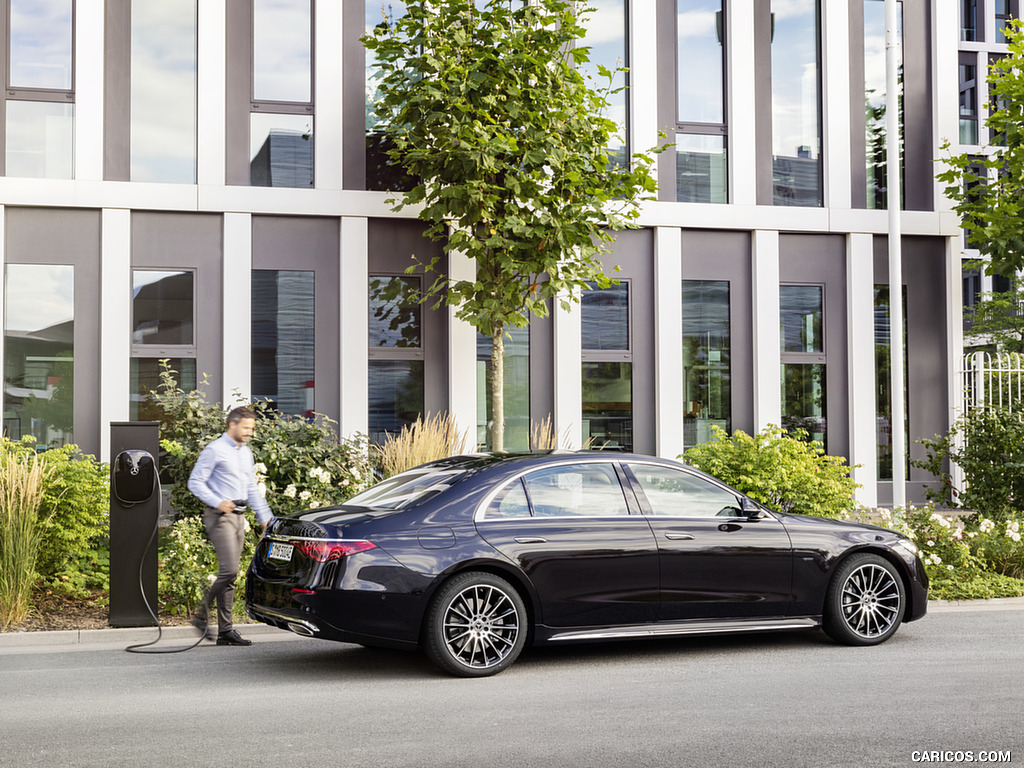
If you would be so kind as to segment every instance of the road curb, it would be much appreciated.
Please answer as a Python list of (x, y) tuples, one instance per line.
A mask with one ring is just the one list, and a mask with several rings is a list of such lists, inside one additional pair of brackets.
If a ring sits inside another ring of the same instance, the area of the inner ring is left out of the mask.
[[(141, 627), (51, 631), (31, 631), (0, 633), (0, 649), (21, 648), (130, 644), (152, 642), (158, 637), (157, 626)], [(198, 637), (196, 632), (191, 626), (173, 626), (163, 628), (160, 634), (161, 642), (169, 640), (181, 642), (192, 642)], [(240, 624), (235, 627), (244, 637), (288, 633), (284, 630), (264, 624)]]
[[(157, 636), (156, 627), (146, 627), (53, 631), (36, 631), (0, 633), (0, 650), (6, 649), (125, 644), (143, 643), (155, 640)], [(1024, 597), (955, 601), (929, 600), (928, 613), (938, 613), (957, 611), (997, 611), (1024, 610)], [(163, 627), (161, 641), (193, 642), (196, 637), (195, 629), (187, 626)], [(286, 631), (264, 624), (245, 624), (236, 626), (245, 637), (252, 636), (291, 634)]]

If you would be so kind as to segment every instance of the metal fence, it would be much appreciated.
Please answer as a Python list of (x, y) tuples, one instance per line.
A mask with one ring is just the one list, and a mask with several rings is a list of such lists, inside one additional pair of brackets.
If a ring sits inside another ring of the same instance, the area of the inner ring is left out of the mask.
[(1001, 353), (975, 352), (964, 356), (961, 377), (964, 409), (997, 407), (1015, 411), (1024, 411), (1024, 355), (1017, 353)]

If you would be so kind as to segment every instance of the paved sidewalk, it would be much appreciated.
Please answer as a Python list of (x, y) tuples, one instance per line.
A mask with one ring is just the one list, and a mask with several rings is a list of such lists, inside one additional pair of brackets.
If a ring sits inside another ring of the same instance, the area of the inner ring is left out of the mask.
[[(11, 649), (74, 646), (127, 645), (149, 642), (157, 638), (157, 628), (152, 626), (136, 628), (115, 628), (92, 630), (48, 631), (0, 633), (0, 651)], [(1024, 611), (1024, 597), (958, 601), (931, 600), (928, 608), (929, 614), (953, 611), (1002, 611), (1013, 610)], [(235, 626), (243, 636), (273, 639), (290, 639), (301, 637), (290, 632), (263, 624), (241, 624)], [(186, 626), (164, 627), (159, 646), (192, 643), (197, 637), (194, 628)]]

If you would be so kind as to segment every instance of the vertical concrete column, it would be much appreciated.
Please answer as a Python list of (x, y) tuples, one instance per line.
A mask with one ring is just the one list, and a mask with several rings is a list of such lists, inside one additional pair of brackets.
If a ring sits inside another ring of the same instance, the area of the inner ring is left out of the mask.
[(726, 69), (728, 103), (727, 107), (730, 192), (729, 201), (735, 205), (755, 205), (757, 200), (756, 179), (756, 140), (755, 123), (750, 114), (756, 97), (755, 62), (754, 0), (735, 0), (730, 3), (726, 18), (727, 22), (728, 58)]
[(753, 319), (752, 335), (753, 339), (754, 374), (753, 386), (755, 431), (759, 431), (769, 424), (782, 425), (780, 355), (779, 233), (775, 231), (753, 231), (752, 237)]
[[(934, 3), (931, 8), (933, 31), (932, 51), (951, 52), (934, 56), (931, 69), (932, 77), (932, 97), (933, 122), (936, 127), (934, 134), (933, 157), (940, 158), (959, 150), (959, 79), (958, 74), (959, 58), (951, 53), (957, 50), (959, 38), (959, 26), (958, 3)], [(979, 54), (976, 92), (980, 141), (985, 130), (983, 121), (988, 117), (990, 103), (987, 79), (981, 74), (987, 71), (988, 62), (986, 54)], [(933, 178), (935, 211), (952, 211), (952, 202), (944, 196), (945, 184)], [(953, 146), (945, 153), (939, 148), (946, 139)], [(987, 12), (985, 17), (992, 17), (991, 13)], [(984, 4), (979, 4), (980, 11)]]
[[(962, 282), (961, 239), (959, 235), (947, 238), (945, 265), (946, 274), (947, 340), (947, 354), (948, 388), (947, 401), (949, 405), (948, 423), (952, 424), (964, 411), (965, 405), (961, 377), (964, 364)], [(953, 486), (959, 488), (964, 488), (963, 470), (954, 464), (951, 468)]]
[(227, 13), (225, 0), (198, 0), (198, 53), (197, 156), (197, 180), (199, 185), (220, 186), (225, 185), (226, 75), (226, 35)]
[(564, 441), (575, 448), (582, 444), (582, 396), (581, 305), (577, 301), (570, 302), (568, 309), (562, 307), (559, 301), (555, 299), (552, 312), (554, 343), (554, 405), (552, 417), (553, 429), (558, 438), (560, 446)]
[(348, 437), (369, 432), (368, 367), (368, 219), (359, 217), (341, 217), (340, 222), (339, 268), (340, 283), (338, 287), (341, 326), (338, 375), (340, 384), (339, 432)]
[(132, 284), (131, 273), (131, 212), (126, 209), (103, 209), (101, 213), (100, 336), (100, 391), (98, 395), (101, 448), (98, 456), (105, 457), (109, 455), (110, 423), (128, 421), (130, 397), (131, 315)]
[(877, 506), (877, 423), (876, 380), (874, 344), (874, 302), (873, 235), (856, 233), (847, 236), (847, 303), (850, 448), (848, 460), (853, 469), (851, 475), (861, 487), (856, 492), (856, 500), (867, 507)]
[(74, 179), (94, 181), (103, 179), (104, 63), (104, 26), (105, 16), (103, 0), (78, 0), (75, 15), (75, 52)]
[(629, 132), (632, 151), (645, 150), (657, 145), (659, 140), (658, 133), (657, 110), (652, 107), (657, 103), (658, 85), (657, 34), (657, 3), (653, 2), (628, 2), (630, 46), (629, 76), (630, 98)]
[(247, 402), (251, 399), (251, 365), (252, 291), (251, 287), (252, 253), (252, 214), (224, 213), (223, 234), (223, 386), (222, 401), (226, 407)]
[(659, 226), (655, 231), (654, 275), (655, 327), (655, 386), (656, 452), (660, 457), (675, 458), (683, 452), (683, 425), (684, 407), (682, 395), (683, 361), (681, 336), (682, 300), (682, 243), (680, 229)]
[(849, 0), (830, 0), (821, 4), (822, 22), (823, 143), (825, 207), (847, 209), (851, 208), (851, 161), (850, 62), (851, 50), (850, 41)]
[[(465, 433), (468, 437), (467, 449), (471, 450), (475, 445), (478, 404), (476, 346), (478, 332), (469, 322), (455, 318), (455, 307), (449, 307), (448, 340), (448, 410), (455, 420), (459, 434)], [(449, 276), (452, 282), (463, 280), (474, 281), (476, 274), (476, 263), (462, 253), (452, 253), (449, 257)]]
[(314, 131), (316, 143), (314, 155), (314, 172), (315, 186), (319, 189), (340, 189), (342, 182), (342, 87), (343, 78), (342, 65), (342, 3), (315, 3), (315, 46), (314, 76), (315, 90), (314, 102), (316, 106)]

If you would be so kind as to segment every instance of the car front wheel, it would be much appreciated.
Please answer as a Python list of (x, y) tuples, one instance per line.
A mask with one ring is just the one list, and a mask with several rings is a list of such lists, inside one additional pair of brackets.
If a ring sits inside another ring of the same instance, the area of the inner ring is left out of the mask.
[(528, 632), (526, 607), (517, 591), (503, 578), (485, 572), (468, 572), (454, 577), (443, 585), (431, 603), (426, 616), (424, 646), (428, 658), (442, 669), (454, 675), (466, 677), (482, 677), (496, 674), (511, 665), (523, 650)]
[(838, 642), (850, 645), (875, 645), (883, 642), (895, 633), (903, 619), (906, 607), (905, 589), (902, 579), (893, 565), (880, 556), (866, 553), (853, 556), (841, 563), (833, 577), (828, 590), (824, 607), (823, 628), (828, 635)]

